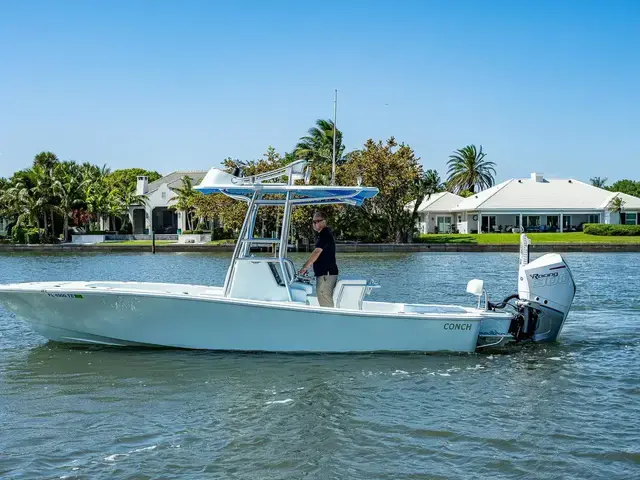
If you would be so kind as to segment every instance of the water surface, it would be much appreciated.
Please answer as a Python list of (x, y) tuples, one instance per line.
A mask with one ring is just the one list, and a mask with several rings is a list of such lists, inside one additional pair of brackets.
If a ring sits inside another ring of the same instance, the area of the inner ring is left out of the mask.
[[(74, 349), (49, 343), (0, 307), (0, 478), (246, 478), (250, 479), (359, 478), (640, 478), (640, 291), (638, 254), (566, 254), (579, 287), (575, 303), (560, 341), (553, 345), (535, 346), (503, 354), (433, 355), (303, 355), (241, 354), (164, 350)], [(483, 278), (491, 299), (497, 300), (513, 292), (516, 286), (517, 254), (417, 253), (413, 254), (339, 254), (341, 273), (376, 279), (383, 286), (372, 294), (372, 299), (473, 304), (474, 299), (465, 293), (466, 282), (473, 277)], [(63, 280), (127, 280), (222, 284), (229, 255), (203, 254), (18, 255), (0, 255), (0, 282)], [(305, 259), (300, 254), (293, 259), (299, 264)]]

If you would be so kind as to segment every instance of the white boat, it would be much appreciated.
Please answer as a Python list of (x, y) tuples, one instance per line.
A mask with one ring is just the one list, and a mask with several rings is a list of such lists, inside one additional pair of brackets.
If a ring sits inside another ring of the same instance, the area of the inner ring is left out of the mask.
[[(481, 280), (471, 279), (466, 290), (477, 297), (477, 306), (467, 306), (369, 301), (367, 296), (379, 285), (365, 279), (339, 278), (334, 295), (335, 308), (320, 307), (309, 282), (296, 274), (297, 270), (287, 255), (291, 211), (299, 205), (348, 204), (358, 206), (378, 193), (376, 188), (357, 186), (309, 186), (310, 169), (305, 161), (297, 161), (281, 169), (251, 177), (232, 175), (216, 168), (210, 170), (197, 189), (206, 194), (222, 193), (249, 205), (223, 286), (213, 286), (160, 283), (104, 281), (40, 282), (0, 285), (0, 302), (37, 332), (52, 341), (73, 344), (123, 346), (151, 346), (236, 351), (301, 352), (472, 352), (479, 348), (523, 341), (543, 342), (554, 341), (560, 334), (575, 294), (575, 285), (569, 269), (559, 254), (549, 254), (529, 263), (528, 239), (522, 235), (518, 293), (497, 304), (489, 302)], [(254, 229), (258, 209), (267, 205), (283, 206), (281, 238), (255, 238)], [(278, 245), (276, 257), (253, 256), (251, 245)]]

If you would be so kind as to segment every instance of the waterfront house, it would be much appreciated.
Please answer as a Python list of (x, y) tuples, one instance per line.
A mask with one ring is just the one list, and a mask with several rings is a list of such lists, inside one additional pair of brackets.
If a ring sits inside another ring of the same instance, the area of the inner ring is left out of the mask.
[(202, 180), (208, 171), (175, 171), (149, 184), (147, 176), (137, 176), (136, 195), (146, 195), (145, 204), (131, 205), (129, 213), (133, 227), (133, 234), (149, 233), (176, 234), (179, 228), (182, 232), (187, 229), (186, 213), (172, 208), (177, 202), (177, 194), (174, 189), (183, 187), (182, 178), (186, 176), (190, 178), (194, 187)]
[[(581, 230), (583, 224), (588, 223), (624, 224), (633, 225), (640, 224), (640, 198), (622, 193), (608, 191), (574, 179), (545, 178), (541, 173), (533, 173), (527, 178), (513, 178), (465, 198), (450, 193), (433, 195), (420, 206), (417, 227), (421, 233), (448, 233), (453, 232), (464, 233), (509, 232), (521, 229), (528, 232), (561, 232)], [(613, 203), (617, 197), (623, 201), (622, 212), (611, 211)]]

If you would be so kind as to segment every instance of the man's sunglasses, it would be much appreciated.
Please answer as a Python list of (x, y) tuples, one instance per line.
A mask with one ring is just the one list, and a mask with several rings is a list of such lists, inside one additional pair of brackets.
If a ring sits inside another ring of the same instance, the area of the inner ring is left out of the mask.
[(319, 219), (321, 220), (313, 220), (312, 222), (314, 225), (323, 221), (325, 220), (323, 219)]

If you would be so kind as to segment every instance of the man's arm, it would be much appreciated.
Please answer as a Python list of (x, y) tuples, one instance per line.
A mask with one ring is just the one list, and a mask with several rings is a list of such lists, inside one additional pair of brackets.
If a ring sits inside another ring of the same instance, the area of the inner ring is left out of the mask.
[(316, 248), (315, 248), (310, 257), (304, 265), (300, 270), (299, 273), (302, 274), (306, 273), (308, 269), (318, 258), (324, 249), (318, 247)]

